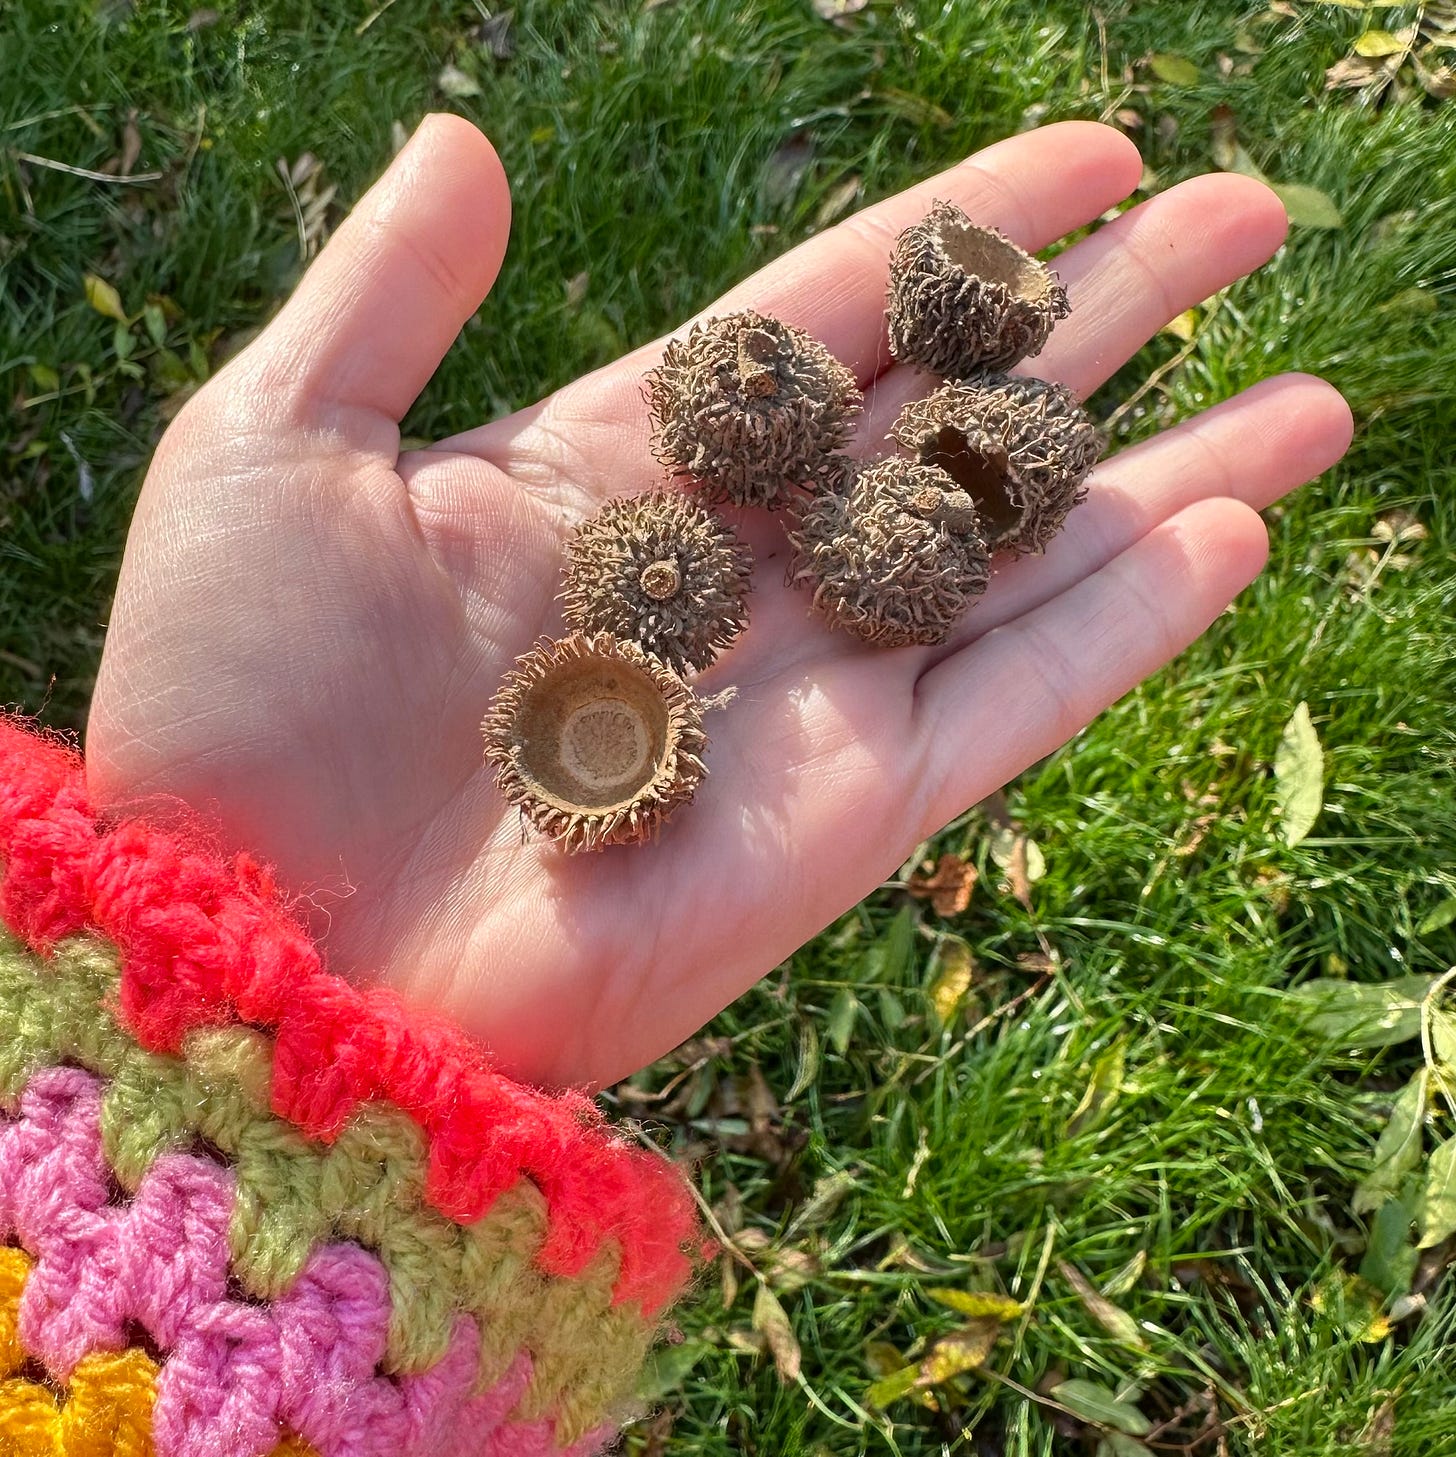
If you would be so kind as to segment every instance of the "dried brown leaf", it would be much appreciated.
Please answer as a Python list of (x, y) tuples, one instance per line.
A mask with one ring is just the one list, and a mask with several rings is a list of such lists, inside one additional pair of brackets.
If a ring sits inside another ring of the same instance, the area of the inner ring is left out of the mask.
[(136, 121), (137, 113), (134, 108), (129, 111), (123, 127), (122, 142), (118, 170), (119, 176), (129, 176), (134, 168), (140, 156), (142, 141)]
[(932, 872), (918, 871), (911, 876), (907, 887), (911, 895), (923, 899), (929, 899), (937, 914), (946, 917), (962, 914), (968, 907), (978, 876), (977, 868), (963, 856), (948, 853), (940, 856)]
[(867, 9), (868, 0), (812, 0), (812, 9), (821, 19), (836, 22)]
[(802, 1360), (800, 1347), (787, 1314), (782, 1305), (767, 1283), (760, 1283), (755, 1301), (752, 1317), (753, 1330), (762, 1336), (772, 1357), (780, 1379), (786, 1383), (796, 1380), (800, 1372)]

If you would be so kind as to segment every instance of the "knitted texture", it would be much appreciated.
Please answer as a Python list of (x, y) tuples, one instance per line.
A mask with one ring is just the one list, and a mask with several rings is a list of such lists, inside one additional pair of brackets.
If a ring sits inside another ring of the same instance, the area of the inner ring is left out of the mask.
[(0, 1301), (12, 1299), (10, 1326), (0, 1316), (0, 1452), (155, 1453), (165, 1457), (250, 1457), (315, 1450), (322, 1457), (581, 1454), (597, 1451), (626, 1411), (661, 1308), (682, 1290), (701, 1245), (687, 1185), (664, 1160), (622, 1142), (583, 1095), (547, 1096), (500, 1076), (458, 1030), (410, 1015), (392, 995), (355, 989), (324, 971), (315, 947), (281, 906), (267, 873), (245, 858), (228, 868), (175, 837), (134, 822), (102, 823), (88, 810), (77, 756), (0, 721), (0, 919), (0, 1078), (0, 1259)]

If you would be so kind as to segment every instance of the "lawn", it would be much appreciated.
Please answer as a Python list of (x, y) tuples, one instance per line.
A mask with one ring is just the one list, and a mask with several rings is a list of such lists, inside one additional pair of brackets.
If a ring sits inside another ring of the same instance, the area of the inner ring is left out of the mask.
[[(406, 423), (410, 437), (437, 437), (514, 408), (670, 327), (799, 238), (1009, 132), (1063, 117), (1111, 119), (1144, 149), (1144, 195), (1214, 166), (1255, 169), (1286, 187), (1297, 226), (1272, 265), (1163, 333), (1091, 402), (1120, 447), (1282, 369), (1322, 372), (1348, 395), (1360, 425), (1347, 461), (1270, 516), (1270, 568), (1198, 645), (1064, 749), (926, 845), (891, 883), (814, 941), (677, 1054), (609, 1095), (655, 1141), (690, 1160), (729, 1256), (709, 1270), (649, 1377), (658, 1412), (630, 1431), (628, 1451), (654, 1453), (1333, 1454), (1455, 1454), (1456, 1006), (1431, 985), (1456, 959), (1456, 550), (1456, 100), (1456, 5), (1157, 3), (840, 3), (823, 0), (523, 0), (508, 14), (462, 0), (295, 0), (205, 8), (143, 0), (8, 0), (0, 24), (0, 697), (61, 726), (81, 726), (128, 515), (152, 445), (190, 390), (267, 318), (330, 228), (425, 110), (458, 109), (491, 133), (513, 182), (515, 233), (502, 280)], [(970, 901), (913, 893), (940, 857)]]

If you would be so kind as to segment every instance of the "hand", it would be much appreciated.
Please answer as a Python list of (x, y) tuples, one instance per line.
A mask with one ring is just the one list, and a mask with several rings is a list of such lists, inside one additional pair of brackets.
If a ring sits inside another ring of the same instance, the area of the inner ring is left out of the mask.
[[(460, 118), (432, 117), (337, 233), (272, 325), (188, 404), (159, 446), (132, 526), (89, 725), (89, 781), (100, 803), (178, 795), (277, 866), (284, 884), (307, 898), (334, 970), (379, 978), (463, 1021), (511, 1072), (545, 1082), (604, 1084), (669, 1049), (892, 871), (921, 839), (1058, 746), (1195, 638), (1262, 567), (1267, 539), (1256, 511), (1338, 459), (1352, 428), (1344, 401), (1318, 379), (1272, 379), (1099, 466), (1088, 499), (1044, 557), (1005, 563), (953, 642), (938, 648), (870, 649), (806, 616), (807, 597), (785, 589), (783, 525), (760, 512), (736, 513), (757, 560), (750, 630), (702, 682), (705, 692), (733, 683), (739, 696), (709, 719), (709, 779), (653, 846), (569, 858), (522, 832), (483, 761), (479, 722), (507, 667), (541, 634), (561, 631), (556, 601), (564, 539), (604, 498), (657, 485), (641, 378), (662, 347), (652, 344), (511, 417), (401, 456), (397, 424), (492, 284), (505, 253), (510, 199), (491, 145)], [(905, 399), (932, 383), (888, 362), (882, 315), (887, 260), (895, 234), (943, 197), (1037, 250), (1126, 198), (1141, 174), (1136, 149), (1112, 128), (1068, 122), (1012, 138), (807, 242), (728, 294), (710, 313), (751, 305), (809, 331), (871, 385), (859, 449), (875, 450)], [(1222, 174), (1198, 178), (1140, 204), (1066, 251), (1056, 263), (1075, 309), (1029, 368), (1086, 394), (1110, 376), (1165, 322), (1268, 259), (1285, 235), (1281, 204), (1258, 182)]]

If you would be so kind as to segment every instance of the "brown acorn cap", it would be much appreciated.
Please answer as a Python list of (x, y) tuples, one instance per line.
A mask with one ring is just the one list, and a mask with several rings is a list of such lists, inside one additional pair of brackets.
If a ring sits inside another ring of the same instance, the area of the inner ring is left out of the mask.
[(530, 824), (571, 853), (648, 840), (680, 805), (689, 801), (706, 772), (701, 757), (706, 745), (699, 700), (680, 678), (633, 643), (619, 643), (604, 633), (543, 640), (514, 664), (494, 698), (482, 725), (487, 760), (496, 766), (496, 784)]
[(1002, 371), (1041, 350), (1055, 323), (1071, 309), (1065, 291), (1050, 270), (999, 232), (974, 225), (959, 207), (938, 201), (926, 217), (900, 234), (891, 259), (889, 293), (889, 339), (894, 357), (947, 379), (963, 379), (982, 371)]
[(813, 588), (813, 610), (832, 623), (880, 646), (941, 643), (989, 582), (990, 555), (973, 502), (942, 469), (892, 457), (868, 463), (846, 463), (836, 489), (807, 501), (789, 535), (795, 552), (790, 571), (791, 585)]
[(905, 407), (890, 437), (921, 462), (943, 468), (975, 502), (991, 547), (1024, 554), (1041, 552), (1085, 494), (1084, 481), (1101, 453), (1102, 436), (1068, 390), (1063, 386), (1029, 377), (987, 376), (984, 380), (945, 385), (931, 395)]
[(634, 641), (678, 672), (705, 668), (746, 626), (752, 555), (731, 529), (710, 510), (675, 490), (660, 490), (646, 495), (612, 500), (579, 527), (568, 545), (563, 608), (568, 625), (583, 633), (609, 632), (620, 640)]
[(696, 325), (685, 338), (668, 341), (661, 364), (647, 374), (649, 406), (654, 425), (654, 454), (672, 473), (694, 477), (713, 499), (766, 507), (785, 505), (794, 486), (818, 487), (831, 473), (830, 455), (846, 441), (863, 400), (852, 373), (811, 336), (750, 309)]

